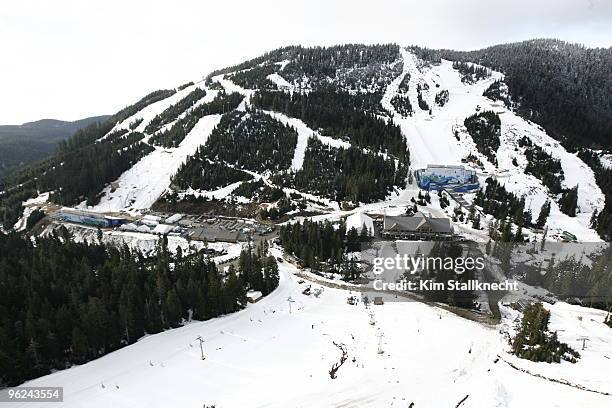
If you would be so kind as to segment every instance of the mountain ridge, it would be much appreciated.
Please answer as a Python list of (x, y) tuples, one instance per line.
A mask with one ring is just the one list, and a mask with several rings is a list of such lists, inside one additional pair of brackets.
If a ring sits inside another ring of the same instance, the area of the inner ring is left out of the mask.
[[(56, 181), (66, 179), (66, 168), (53, 167), (38, 180), (39, 190), (55, 190), (59, 203), (74, 205), (84, 198), (99, 211), (108, 210), (144, 209), (152, 205), (151, 200), (175, 193), (167, 182), (148, 192), (147, 178), (141, 175), (135, 179), (128, 173), (134, 164), (154, 151), (163, 154), (174, 151), (201, 116), (211, 113), (197, 106), (213, 103), (211, 98), (225, 98), (232, 94), (241, 94), (242, 102), (233, 109), (248, 113), (256, 109), (275, 115), (284, 114), (308, 134), (298, 144), (307, 157), (316, 157), (324, 163), (335, 163), (340, 172), (306, 173), (318, 168), (309, 164), (309, 170), (295, 169), (260, 173), (257, 163), (269, 145), (251, 146), (251, 164), (223, 161), (215, 163), (217, 174), (230, 174), (229, 168), (235, 166), (268, 186), (306, 200), (309, 194), (336, 202), (338, 207), (366, 205), (371, 198), (392, 195), (405, 188), (406, 171), (395, 166), (395, 176), (383, 160), (404, 160), (396, 153), (404, 149), (390, 138), (377, 135), (399, 133), (408, 143), (410, 158), (404, 165), (448, 158), (417, 146), (424, 143), (434, 129), (430, 124), (439, 123), (441, 127), (435, 131), (445, 133), (442, 144), (457, 163), (478, 156), (479, 141), (459, 124), (471, 113), (456, 104), (456, 100), (466, 100), (476, 116), (484, 103), (497, 114), (522, 115), (528, 122), (501, 123), (504, 129), (510, 125), (514, 134), (533, 133), (536, 145), (552, 143), (535, 134), (544, 131), (530, 123), (542, 118), (521, 114), (525, 97), (506, 86), (507, 75), (474, 65), (468, 56), (451, 67), (440, 63), (443, 50), (407, 48), (409, 53), (396, 44), (368, 45), (353, 44), (330, 47), (283, 47), (237, 65), (212, 72), (202, 81), (170, 90), (156, 91), (116, 115), (105, 125), (91, 134), (73, 140), (74, 147), (64, 149), (63, 154), (73, 157), (80, 148), (93, 152), (109, 143), (143, 152), (124, 162), (126, 156), (118, 155), (108, 168), (121, 164), (126, 171), (119, 180), (113, 177), (115, 171), (101, 170), (100, 186), (108, 186), (102, 191), (89, 188), (86, 196), (78, 183), (68, 189)], [(548, 200), (559, 203), (561, 211), (576, 219), (609, 213), (600, 193), (574, 192), (566, 174), (561, 188), (548, 193)], [(206, 137), (191, 147), (179, 161), (167, 170), (164, 179), (180, 177), (179, 166), (205, 145)], [(543, 149), (544, 160), (574, 161), (560, 145), (558, 154)], [(125, 184), (126, 194), (141, 192), (149, 198), (132, 207), (120, 188)], [(331, 150), (305, 146), (311, 135), (317, 135), (318, 141), (333, 141)], [(487, 157), (493, 167), (482, 166), (487, 158), (480, 157), (480, 168), (489, 173), (499, 168), (495, 150)], [(189, 188), (181, 200), (221, 196), (214, 192), (201, 193)], [(527, 202), (530, 215), (516, 220), (515, 225), (530, 223), (540, 210)], [(503, 84), (486, 99), (465, 98), (469, 92), (487, 93), (497, 83)], [(382, 177), (389, 181), (381, 192), (372, 193), (371, 182)], [(352, 174), (356, 157), (369, 158), (366, 167)], [(501, 91), (508, 95), (503, 102), (514, 104), (503, 109), (495, 100)], [(288, 212), (299, 211), (297, 201), (283, 208)], [(166, 125), (156, 131), (148, 125), (155, 120)], [(391, 95), (388, 91), (391, 83), (401, 77), (401, 81)], [(371, 161), (372, 153), (382, 154), (383, 162)], [(225, 101), (215, 113), (223, 114), (228, 107)], [(156, 178), (154, 166), (147, 166), (150, 177)], [(571, 173), (585, 165), (578, 159)], [(30, 178), (27, 171), (12, 182)], [(570, 154), (577, 149), (573, 141), (567, 148)], [(204, 162), (219, 160), (218, 156), (204, 157)], [(542, 186), (537, 170), (533, 182)], [(582, 220), (580, 228), (589, 228), (588, 221)], [(388, 95), (392, 104), (380, 104)], [(298, 157), (297, 163), (312, 163)], [(296, 187), (295, 182), (302, 183), (304, 191)], [(552, 180), (546, 180), (551, 185), (562, 185)], [(444, 89), (445, 82), (456, 89)], [(525, 199), (525, 191), (516, 193)], [(457, 72), (462, 81), (456, 83)], [(466, 146), (475, 142), (475, 149)], [(586, 196), (593, 197), (587, 205)], [(403, 103), (402, 115), (398, 110)]]
[(0, 125), (0, 178), (8, 173), (35, 161), (41, 160), (53, 153), (57, 143), (70, 137), (78, 130), (96, 122), (101, 122), (108, 119), (110, 115), (101, 115), (70, 121), (66, 121), (54, 119), (44, 119), (28, 122), (18, 125)]

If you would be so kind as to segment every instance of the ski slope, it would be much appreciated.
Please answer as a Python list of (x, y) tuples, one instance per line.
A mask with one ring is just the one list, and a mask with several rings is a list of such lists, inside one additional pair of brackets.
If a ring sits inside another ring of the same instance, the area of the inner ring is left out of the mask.
[[(156, 116), (164, 111), (171, 106), (175, 104), (197, 88), (204, 89), (203, 81), (200, 81), (175, 93), (169, 97), (149, 105), (121, 122), (117, 123), (105, 136), (98, 140), (102, 140), (110, 134), (120, 130), (126, 129), (129, 130), (132, 123), (142, 119), (142, 122), (133, 130), (135, 131), (143, 133), (146, 127)], [(208, 94), (204, 97), (207, 98)]]
[(351, 144), (345, 141), (327, 136), (323, 136), (306, 125), (302, 120), (288, 116), (278, 112), (264, 110), (265, 113), (287, 126), (293, 127), (298, 132), (298, 139), (292, 160), (291, 166), (291, 170), (298, 171), (302, 169), (309, 138), (315, 137), (323, 144), (336, 148), (349, 148)]
[(278, 73), (274, 73), (269, 75), (266, 77), (280, 89), (284, 89), (293, 90), (293, 85), (290, 83), (280, 75)]
[(243, 88), (225, 77), (225, 75), (217, 75), (212, 78), (212, 82), (218, 82), (224, 89), (228, 94), (235, 92), (245, 97), (244, 99), (237, 108), (238, 111), (245, 111), (246, 107), (250, 106), (251, 95), (252, 96), (254, 92), (253, 90)]
[(96, 211), (136, 211), (149, 208), (170, 185), (171, 178), (188, 157), (194, 154), (199, 146), (204, 145), (215, 126), (219, 123), (222, 115), (210, 115), (201, 118), (177, 148), (168, 149), (156, 146), (154, 151), (144, 157), (128, 170), (121, 175), (117, 181), (103, 190), (104, 195), (99, 204), (91, 208)]
[[(355, 306), (346, 304), (348, 291), (326, 287), (319, 298), (300, 294), (306, 284), (299, 284), (293, 266), (285, 262), (279, 264), (281, 279), (279, 288), (259, 302), (238, 313), (145, 337), (136, 343), (86, 364), (65, 370), (28, 382), (28, 386), (64, 385), (64, 402), (60, 404), (44, 403), (44, 407), (101, 407), (126, 408), (175, 406), (199, 408), (206, 404), (225, 408), (262, 407), (408, 407), (411, 402), (417, 407), (454, 407), (467, 396), (463, 407), (610, 407), (611, 397), (538, 378), (513, 368), (502, 360), (495, 362), (498, 355), (511, 362), (516, 362), (505, 351), (507, 346), (499, 329), (463, 319), (451, 313), (419, 303), (387, 301), (385, 305), (372, 307), (375, 324), (371, 326), (368, 312), (361, 303)], [(588, 382), (589, 367), (609, 370), (611, 363), (602, 356), (612, 354), (612, 334), (603, 332), (600, 324), (588, 323), (597, 329), (598, 343), (589, 356), (576, 364), (544, 365), (527, 362), (520, 366), (603, 392), (612, 392), (612, 380), (601, 373), (590, 375), (595, 380)], [(332, 365), (339, 362), (342, 351), (334, 343), (346, 350), (347, 358), (337, 371), (337, 378), (332, 380), (329, 374)], [(197, 336), (203, 336), (206, 360), (201, 360)], [(553, 325), (560, 319), (572, 318), (553, 309)], [(378, 354), (378, 333), (382, 333), (382, 354)], [(34, 403), (23, 403), (13, 407), (36, 407)], [(294, 300), (289, 313), (288, 296)]]
[[(496, 80), (504, 78), (501, 73), (493, 71), (491, 77), (472, 84), (463, 83), (459, 73), (452, 67), (452, 61), (443, 60), (437, 65), (426, 64), (409, 51), (402, 49), (403, 71), (387, 88), (381, 102), (384, 108), (393, 114), (393, 121), (400, 127), (410, 149), (411, 169), (423, 168), (430, 164), (462, 164), (461, 159), (471, 154), (478, 157), (483, 164), (484, 170), (476, 169), (482, 186), (487, 177), (494, 177), (509, 191), (526, 200), (526, 209), (530, 209), (535, 220), (539, 214), (542, 205), (548, 200), (552, 201), (551, 213), (547, 225), (551, 233), (560, 233), (565, 230), (572, 232), (580, 241), (591, 242), (601, 241), (597, 233), (589, 227), (592, 211), (601, 211), (605, 203), (604, 194), (596, 184), (593, 172), (585, 163), (574, 154), (570, 153), (537, 125), (522, 118), (502, 105), (481, 95)], [(532, 142), (550, 153), (552, 157), (560, 160), (565, 176), (563, 187), (568, 188), (578, 187), (578, 213), (576, 217), (571, 217), (561, 212), (550, 192), (538, 178), (524, 173), (526, 162), (523, 151), (516, 149), (517, 140), (526, 135)], [(464, 119), (477, 111), (493, 110), (500, 116), (501, 126), (500, 147), (497, 152), (498, 167), (494, 166), (490, 161), (476, 150), (476, 146), (463, 126)], [(399, 93), (398, 88), (405, 75), (410, 75), (408, 96), (414, 111), (412, 116), (404, 117), (397, 113), (391, 103), (392, 98)], [(419, 108), (417, 98), (417, 84), (427, 84), (429, 89), (423, 91), (423, 97), (431, 108), (431, 114)], [(435, 94), (444, 89), (449, 90), (449, 100), (443, 107), (437, 106), (434, 101)], [(511, 162), (514, 157), (519, 163), (518, 167)], [(460, 135), (459, 141), (454, 137), (455, 130)]]
[[(524, 198), (535, 220), (539, 214), (540, 209), (547, 199), (553, 202), (547, 227), (552, 235), (570, 230), (581, 241), (601, 241), (597, 234), (589, 225), (592, 213), (603, 208), (605, 200), (603, 193), (596, 183), (592, 170), (575, 155), (568, 152), (538, 126), (521, 118), (501, 104), (481, 96), (493, 81), (504, 78), (501, 73), (493, 72), (491, 77), (472, 84), (463, 83), (459, 74), (452, 66), (452, 62), (444, 60), (438, 65), (427, 64), (405, 49), (401, 49), (403, 72), (387, 86), (381, 102), (384, 108), (392, 114), (393, 122), (399, 126), (406, 139), (410, 153), (412, 169), (425, 167), (429, 164), (462, 164), (462, 159), (471, 153), (482, 161), (484, 169), (477, 169), (481, 185), (489, 177), (494, 177), (510, 191)], [(99, 211), (138, 210), (148, 208), (169, 186), (171, 177), (188, 156), (205, 143), (207, 135), (215, 123), (200, 123), (177, 149), (158, 149), (141, 160), (104, 191), (105, 196), (94, 209)], [(535, 177), (525, 174), (526, 159), (522, 150), (516, 148), (517, 140), (525, 136), (561, 161), (565, 176), (563, 186), (567, 188), (578, 186), (578, 216), (570, 217), (562, 213), (548, 189)], [(476, 150), (476, 146), (462, 124), (466, 117), (483, 110), (493, 110), (499, 114), (502, 125), (501, 144), (497, 154), (497, 168)], [(265, 112), (271, 116), (297, 130), (298, 140), (291, 162), (291, 170), (298, 171), (302, 168), (309, 138), (314, 136), (326, 145), (341, 148), (351, 147), (348, 142), (321, 135), (300, 120), (277, 112)], [(152, 118), (200, 85), (196, 84), (162, 101), (152, 104), (117, 126), (119, 128), (125, 127), (138, 118), (144, 119), (137, 129), (143, 129)], [(397, 114), (391, 103), (392, 98), (397, 95), (399, 86), (406, 75), (410, 77), (408, 95), (415, 113), (407, 118)], [(401, 190), (391, 195), (386, 202), (361, 207), (371, 209), (407, 204), (417, 190), (413, 185)], [(211, 79), (222, 85), (226, 92), (237, 92), (246, 97), (237, 109), (245, 110), (254, 91), (240, 87), (225, 75), (218, 75)], [(225, 198), (239, 185), (235, 183), (218, 191), (206, 192), (207, 197)], [(423, 87), (423, 96), (431, 108), (431, 112), (422, 110), (418, 106), (416, 89), (419, 84)], [(449, 100), (442, 108), (434, 103), (435, 94), (444, 89), (449, 90)], [(284, 87), (283, 79), (277, 74), (269, 78)], [(214, 98), (216, 91), (209, 91), (204, 99)]]
[[(393, 113), (393, 120), (401, 129), (406, 138), (411, 155), (411, 168), (423, 168), (430, 164), (460, 164), (464, 151), (457, 143), (452, 131), (454, 126), (463, 122), (464, 118), (474, 113), (477, 106), (483, 98), (481, 93), (495, 80), (491, 78), (468, 87), (462, 83), (458, 73), (452, 69), (451, 61), (443, 61), (441, 65), (428, 69), (420, 70), (418, 57), (402, 48), (401, 53), (404, 64), (402, 74), (391, 82), (388, 86), (381, 102), (384, 108)], [(414, 111), (414, 115), (406, 118), (396, 113), (391, 103), (391, 99), (398, 94), (398, 88), (405, 75), (410, 75), (408, 96)], [(429, 84), (430, 91), (423, 91), (424, 98), (432, 109), (432, 114), (419, 108), (417, 98), (417, 86), (420, 82)], [(449, 90), (449, 101), (442, 109), (434, 104), (435, 93), (431, 89), (438, 91), (444, 89)], [(434, 85), (440, 84), (439, 89)]]

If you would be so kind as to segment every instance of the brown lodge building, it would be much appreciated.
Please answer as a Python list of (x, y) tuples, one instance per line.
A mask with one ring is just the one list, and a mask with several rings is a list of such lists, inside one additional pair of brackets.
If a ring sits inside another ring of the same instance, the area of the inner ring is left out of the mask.
[(449, 219), (432, 217), (419, 212), (412, 216), (389, 216), (385, 215), (383, 221), (383, 228), (381, 234), (383, 238), (414, 240), (421, 240), (444, 241), (453, 239), (453, 228)]

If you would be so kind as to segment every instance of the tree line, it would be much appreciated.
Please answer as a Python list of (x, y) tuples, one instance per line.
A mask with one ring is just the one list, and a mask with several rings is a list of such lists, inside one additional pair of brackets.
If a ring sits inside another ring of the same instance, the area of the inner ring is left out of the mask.
[(210, 135), (207, 143), (201, 151), (201, 156), (214, 161), (222, 161), (246, 169), (259, 172), (284, 170), (290, 167), (297, 140), (297, 132), (293, 128), (282, 123), (261, 111), (254, 109), (247, 112), (231, 112), (223, 116), (220, 122)]
[(198, 101), (206, 96), (206, 89), (196, 88), (177, 103), (172, 105), (156, 116), (149, 122), (145, 128), (145, 132), (149, 134), (153, 133), (163, 126), (177, 119), (181, 114), (185, 112)]
[(554, 158), (547, 152), (539, 146), (535, 144), (527, 137), (523, 136), (518, 143), (519, 147), (525, 148), (525, 156), (527, 160), (527, 164), (525, 170), (526, 174), (531, 174), (540, 179), (545, 186), (554, 194), (559, 194), (562, 190), (561, 185), (564, 179), (563, 169), (559, 160)]
[(147, 256), (126, 246), (118, 248), (99, 243), (75, 243), (66, 229), (61, 228), (51, 236), (34, 241), (14, 234), (0, 236), (0, 318), (0, 385), (17, 385), (26, 380), (93, 359), (135, 342), (144, 335), (179, 326), (192, 319), (203, 320), (239, 310), (246, 304), (245, 294), (248, 289), (259, 290), (265, 295), (278, 286), (278, 271), (275, 260), (263, 248), (242, 252), (239, 267), (224, 275), (203, 252), (184, 254), (179, 247), (175, 253), (169, 251), (165, 237), (160, 240), (155, 255)]
[(240, 181), (247, 181), (253, 178), (250, 174), (222, 163), (212, 161), (203, 155), (199, 147), (195, 154), (189, 157), (187, 161), (180, 166), (177, 172), (172, 178), (172, 185), (184, 190), (191, 188), (198, 190), (212, 190)]
[(264, 109), (277, 111), (302, 120), (312, 129), (320, 130), (321, 134), (349, 141), (354, 145), (372, 150), (376, 152), (387, 152), (406, 164), (410, 160), (405, 140), (399, 128), (388, 120), (381, 119), (376, 113), (380, 109), (380, 99), (361, 94), (355, 95), (346, 92), (327, 88), (307, 93), (290, 93), (261, 91), (255, 94), (252, 100), (253, 104)]
[(349, 277), (354, 279), (357, 272), (347, 258), (346, 253), (360, 251), (361, 242), (368, 241), (369, 237), (365, 228), (358, 232), (354, 227), (347, 231), (345, 223), (335, 225), (328, 221), (322, 222), (315, 222), (306, 219), (302, 222), (283, 225), (280, 230), (279, 238), (284, 249), (290, 254), (296, 256), (304, 267), (340, 273), (351, 271), (354, 275)]
[(548, 328), (550, 317), (550, 312), (543, 307), (542, 303), (535, 303), (526, 307), (523, 311), (523, 315), (519, 329), (515, 337), (512, 342), (512, 350), (514, 354), (521, 358), (527, 359), (536, 362), (559, 363), (563, 360), (574, 363), (580, 358), (580, 354), (565, 343), (559, 342), (556, 332), (550, 332)]
[(315, 138), (311, 138), (308, 142), (302, 169), (296, 172), (284, 172), (276, 174), (272, 179), (276, 184), (297, 189), (333, 199), (338, 202), (346, 201), (354, 203), (369, 202), (385, 199), (395, 186), (403, 186), (408, 172), (407, 167), (401, 162), (396, 169), (395, 162), (391, 158), (386, 159), (379, 155), (365, 153), (359, 148), (351, 147), (347, 149), (330, 147), (325, 145)]
[(155, 133), (149, 140), (150, 143), (167, 148), (171, 148), (178, 147), (187, 135), (193, 129), (200, 119), (207, 115), (220, 114), (236, 109), (243, 99), (241, 95), (235, 92), (228, 94), (221, 90), (211, 102), (200, 105), (190, 111), (182, 118), (178, 120), (168, 129)]
[(497, 166), (497, 151), (500, 145), (501, 127), (501, 121), (498, 115), (491, 111), (483, 111), (485, 112), (476, 113), (468, 117), (464, 121), (464, 125), (476, 145), (478, 151), (489, 159), (490, 162)]
[[(504, 228), (499, 228), (499, 230), (506, 231), (504, 241), (512, 240), (512, 233), (510, 229), (510, 225), (504, 221), (508, 219), (520, 227), (527, 226), (533, 226), (532, 221), (532, 215), (530, 210), (525, 210), (525, 197), (519, 197), (508, 191), (496, 180), (490, 177), (485, 180), (485, 186), (484, 191), (481, 187), (477, 192), (474, 199), (474, 204), (480, 206), (484, 213), (493, 215), (498, 220), (503, 220), (504, 224)], [(551, 207), (548, 207), (549, 212)]]
[[(375, 45), (353, 44), (328, 47), (312, 47), (292, 46), (280, 48), (239, 64), (214, 71), (207, 76), (207, 80), (221, 74), (232, 74), (236, 83), (251, 89), (275, 89), (266, 77), (273, 72), (278, 72), (287, 80), (298, 87), (303, 86), (314, 89), (327, 86), (330, 78), (338, 85), (346, 89), (359, 90), (365, 87), (374, 88), (369, 90), (380, 91), (389, 82), (397, 69), (402, 69), (399, 65), (391, 66), (399, 57), (399, 46), (395, 44), (379, 44)], [(284, 68), (280, 68), (280, 63), (284, 63)]]
[(471, 84), (491, 76), (491, 70), (488, 69), (482, 66), (475, 65), (472, 63), (468, 63), (460, 61), (454, 61), (451, 66), (459, 72), (463, 83)]

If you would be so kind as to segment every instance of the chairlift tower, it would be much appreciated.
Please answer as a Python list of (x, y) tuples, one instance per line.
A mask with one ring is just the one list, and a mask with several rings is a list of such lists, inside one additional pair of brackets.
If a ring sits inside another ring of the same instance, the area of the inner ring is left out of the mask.
[(589, 338), (585, 336), (584, 336), (577, 338), (578, 341), (582, 341), (582, 350), (585, 350), (586, 348), (586, 341), (589, 341)]
[(203, 351), (203, 347), (204, 339), (200, 336), (199, 336), (195, 339), (199, 340), (200, 347), (201, 353), (201, 359), (204, 360), (205, 360), (204, 352)]
[(289, 314), (292, 314), (292, 303), (296, 302), (291, 298), (293, 297), (289, 296), (287, 299), (287, 301), (289, 304)]
[(384, 336), (384, 335), (380, 330), (377, 335), (378, 339), (379, 339), (378, 346), (378, 354), (383, 354), (384, 352), (382, 348), (382, 340)]

